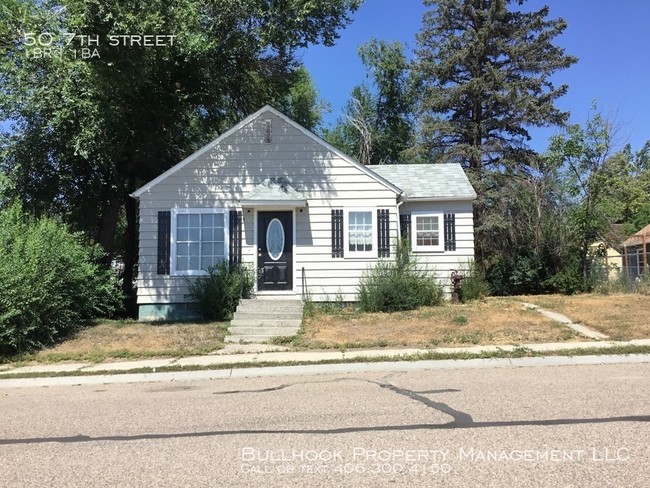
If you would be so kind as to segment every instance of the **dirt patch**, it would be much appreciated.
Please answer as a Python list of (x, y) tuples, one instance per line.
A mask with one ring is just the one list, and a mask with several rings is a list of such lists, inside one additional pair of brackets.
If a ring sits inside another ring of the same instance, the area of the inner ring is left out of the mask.
[(517, 298), (540, 306), (544, 308), (561, 312), (575, 322), (579, 323), (610, 336), (613, 340), (626, 340), (646, 338), (650, 337), (650, 297), (638, 294), (617, 294), (613, 295), (583, 294), (571, 296), (558, 295), (538, 296), (522, 296)]
[(428, 307), (409, 312), (360, 314), (348, 309), (336, 314), (317, 313), (306, 320), (302, 340), (304, 345), (310, 347), (355, 347), (398, 346), (419, 347), (453, 345), (497, 345), (580, 340), (584, 338), (565, 326), (547, 319), (537, 312), (523, 309), (521, 303), (515, 300), (500, 298), (490, 298), (469, 304)]

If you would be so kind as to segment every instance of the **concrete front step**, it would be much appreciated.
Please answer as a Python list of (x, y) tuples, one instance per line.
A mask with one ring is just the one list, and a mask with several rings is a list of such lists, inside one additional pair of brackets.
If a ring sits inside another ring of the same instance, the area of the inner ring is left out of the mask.
[(271, 337), (282, 336), (293, 336), (298, 332), (299, 328), (295, 327), (280, 327), (268, 326), (254, 327), (238, 326), (229, 328), (229, 334), (239, 336), (250, 335)]
[(255, 343), (260, 344), (267, 343), (274, 336), (248, 335), (230, 335), (225, 338), (224, 342), (229, 343)]
[(302, 320), (302, 311), (298, 312), (278, 312), (256, 311), (252, 312), (246, 311), (236, 311), (233, 317), (233, 320), (252, 320), (265, 319), (278, 320), (282, 319), (287, 320)]
[(298, 315), (302, 317), (303, 310), (302, 306), (300, 307), (290, 307), (292, 308), (283, 307), (279, 305), (273, 304), (273, 306), (265, 308), (250, 306), (251, 305), (244, 306), (240, 306), (237, 308), (235, 313), (256, 313), (258, 314), (263, 313), (268, 314), (285, 313), (289, 313)]
[(233, 319), (230, 324), (230, 327), (257, 327), (261, 326), (276, 327), (300, 327), (301, 321), (300, 319), (274, 319), (258, 318), (256, 319)]
[(303, 305), (302, 301), (298, 300), (284, 300), (272, 301), (262, 300), (249, 299), (245, 300), (241, 300), (237, 310), (239, 312), (296, 312), (302, 313)]
[(299, 300), (279, 300), (275, 301), (265, 300), (248, 299), (241, 301), (230, 324), (229, 335), (225, 337), (225, 342), (235, 343), (240, 342), (266, 342), (276, 336), (294, 336), (298, 331), (302, 322), (303, 301)]

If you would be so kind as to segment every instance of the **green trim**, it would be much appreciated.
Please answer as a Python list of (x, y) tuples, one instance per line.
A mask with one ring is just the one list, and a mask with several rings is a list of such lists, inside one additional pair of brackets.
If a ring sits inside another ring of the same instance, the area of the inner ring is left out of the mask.
[(196, 308), (196, 304), (192, 303), (173, 303), (171, 304), (153, 304), (139, 305), (138, 316), (138, 321), (176, 321), (193, 320), (202, 319)]

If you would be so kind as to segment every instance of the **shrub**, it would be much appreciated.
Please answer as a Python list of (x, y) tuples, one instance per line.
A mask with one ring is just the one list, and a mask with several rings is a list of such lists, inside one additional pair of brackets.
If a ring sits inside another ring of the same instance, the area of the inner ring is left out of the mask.
[(486, 279), (485, 274), (481, 268), (477, 265), (475, 261), (469, 261), (461, 266), (460, 272), (464, 278), (461, 282), (461, 301), (464, 303), (474, 300), (483, 298), (490, 295), (490, 287)]
[(363, 274), (358, 289), (358, 298), (360, 310), (368, 312), (390, 312), (402, 310), (412, 310), (422, 306), (439, 305), (444, 297), (442, 287), (437, 283), (435, 276), (420, 269), (415, 258), (410, 251), (408, 240), (404, 239), (396, 245), (395, 260), (381, 260)]
[(189, 296), (198, 302), (200, 312), (205, 319), (222, 321), (231, 319), (241, 298), (251, 298), (254, 287), (254, 276), (250, 269), (242, 265), (229, 265), (228, 261), (223, 260), (208, 268), (208, 274), (197, 278), (189, 284), (190, 291)]
[(650, 274), (646, 273), (634, 278), (632, 278), (626, 270), (618, 270), (616, 278), (612, 279), (603, 279), (595, 285), (594, 289), (595, 293), (606, 294), (631, 293), (635, 293), (643, 295), (650, 295)]
[(72, 233), (64, 226), (50, 218), (28, 219), (18, 204), (0, 211), (0, 354), (6, 356), (47, 346), (64, 337), (95, 317), (108, 315), (120, 308), (122, 298), (114, 272), (98, 265), (97, 261), (101, 256), (99, 249), (83, 245), (80, 235)]
[(552, 293), (559, 293), (569, 295), (587, 291), (589, 289), (583, 278), (579, 256), (576, 251), (573, 256), (567, 257), (564, 261), (564, 266), (556, 273), (543, 282), (543, 287)]

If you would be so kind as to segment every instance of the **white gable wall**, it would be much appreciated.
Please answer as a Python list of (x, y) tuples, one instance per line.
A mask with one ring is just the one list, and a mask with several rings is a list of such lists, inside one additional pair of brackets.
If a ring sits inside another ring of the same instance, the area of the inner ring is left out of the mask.
[[(422, 269), (426, 270), (435, 274), (440, 283), (444, 285), (446, 293), (450, 293), (451, 287), (451, 270), (459, 270), (467, 266), (468, 262), (474, 259), (474, 238), (472, 201), (442, 201), (440, 202), (407, 202), (400, 206), (400, 213), (417, 212), (438, 212), (455, 214), (455, 231), (456, 251), (425, 252), (415, 251), (414, 253)], [(416, 225), (412, 220), (412, 226)]]

